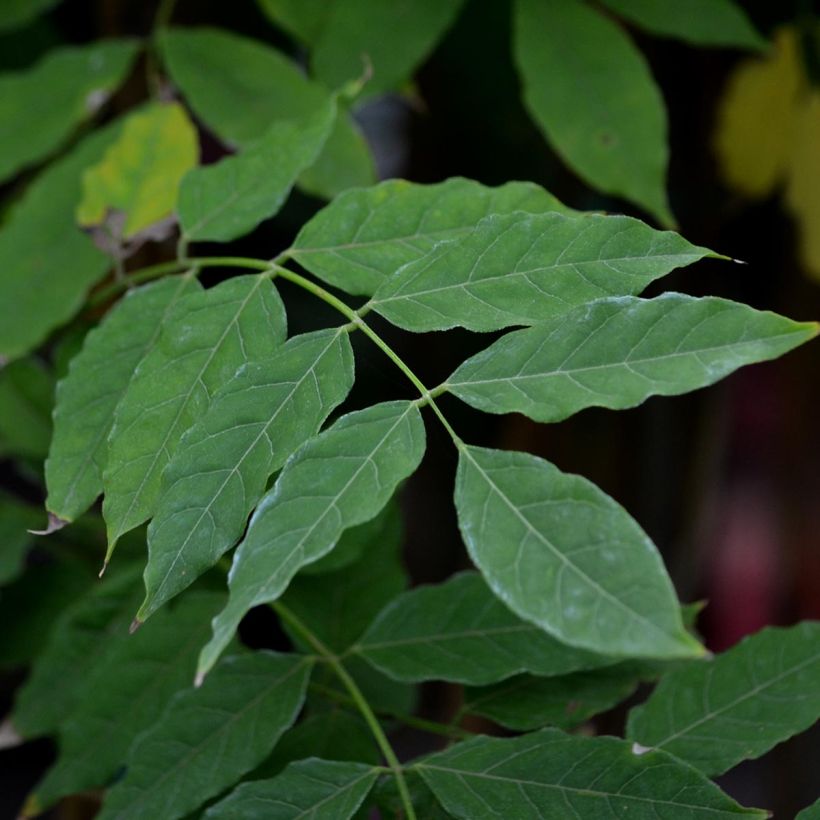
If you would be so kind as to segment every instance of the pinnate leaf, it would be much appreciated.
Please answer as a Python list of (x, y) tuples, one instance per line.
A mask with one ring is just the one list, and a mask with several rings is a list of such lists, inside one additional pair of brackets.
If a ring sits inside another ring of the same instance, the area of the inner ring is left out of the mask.
[(204, 816), (207, 820), (253, 820), (264, 817), (270, 820), (292, 820), (309, 817), (327, 820), (346, 820), (353, 817), (379, 776), (379, 770), (361, 763), (328, 761), (315, 758), (291, 763), (282, 773), (273, 779), (243, 783), (226, 798), (209, 809)]
[(283, 305), (268, 276), (262, 274), (236, 277), (208, 290), (190, 294), (178, 302), (165, 323), (158, 342), (140, 363), (126, 392), (116, 408), (103, 478), (105, 496), (103, 511), (108, 527), (109, 555), (119, 537), (151, 516), (155, 511), (160, 489), (160, 477), (185, 431), (204, 414), (214, 394), (244, 364), (267, 357), (284, 340), (286, 325)]
[(344, 416), (322, 434), (308, 442), (289, 459), (271, 491), (265, 496), (251, 519), (246, 536), (236, 551), (230, 575), (230, 597), (227, 607), (213, 622), (214, 637), (201, 653), (198, 673), (201, 677), (209, 670), (233, 634), (245, 613), (254, 606), (276, 600), (283, 592), (300, 567), (319, 559), (333, 548), (345, 529), (367, 521), (376, 515), (389, 500), (398, 484), (416, 469), (424, 452), (425, 442), (423, 422), (414, 402), (395, 401), (376, 405)]
[(663, 100), (646, 61), (619, 25), (590, 5), (572, 0), (516, 0), (514, 15), (514, 53), (523, 84), (525, 104), (554, 149), (588, 184), (609, 194), (624, 197), (646, 209), (664, 224), (672, 222), (665, 189), (668, 156), (666, 115)]
[(519, 412), (541, 422), (557, 422), (586, 407), (597, 406), (619, 409), (635, 406), (651, 395), (675, 395), (710, 384), (743, 365), (775, 358), (816, 335), (819, 327), (813, 323), (798, 323), (768, 312), (757, 312), (748, 306), (716, 298), (697, 298), (671, 293), (648, 301), (627, 296), (605, 299), (574, 309), (562, 317), (507, 335), (460, 366), (446, 383), (452, 392), (471, 405), (485, 411), (498, 413)]
[(489, 589), (479, 573), (471, 571), (459, 574), (439, 585), (418, 587), (397, 597), (380, 612), (350, 651), (366, 660), (385, 674), (402, 681), (446, 680), (477, 685), (498, 681), (524, 671), (547, 675), (559, 675), (580, 669), (589, 669), (614, 663), (614, 659), (561, 644), (537, 626), (519, 619)]
[(646, 703), (631, 712), (627, 731), (628, 737), (642, 744), (667, 751), (710, 775), (718, 775), (746, 759), (757, 757), (787, 738), (808, 728), (820, 718), (820, 688), (816, 685), (820, 674), (820, 622), (805, 622), (789, 628), (767, 628), (716, 657), (671, 671), (665, 675)]
[(179, 103), (155, 103), (131, 114), (126, 120), (119, 138), (106, 152), (101, 161), (84, 172), (83, 179), (83, 196), (78, 205), (76, 215), (78, 223), (84, 227), (104, 226), (117, 239), (128, 239), (172, 215), (175, 211), (179, 186), (183, 176), (197, 164), (199, 151), (196, 129)]
[(294, 655), (279, 655), (270, 651), (227, 657), (202, 688), (182, 691), (170, 703), (157, 723), (140, 737), (130, 750), (125, 777), (108, 792), (100, 818), (132, 818), (161, 817), (166, 820), (184, 817), (211, 797), (218, 794), (256, 766), (273, 747), (281, 734), (295, 720), (303, 701), (311, 666), (310, 660)]
[(546, 729), (520, 737), (506, 739), (479, 737), (427, 758), (415, 767), (451, 815), (464, 820), (494, 816), (512, 820), (533, 820), (569, 816), (583, 820), (595, 820), (607, 816), (652, 820), (663, 817), (685, 820), (749, 817), (765, 818), (768, 813), (741, 807), (695, 769), (660, 751), (635, 754), (628, 743), (614, 738), (571, 736), (554, 729)]
[(550, 463), (533, 455), (461, 445), (455, 498), (461, 532), (471, 557), (495, 593), (520, 617), (537, 625), (564, 643), (597, 652), (632, 657), (671, 658), (697, 656), (704, 651), (684, 630), (674, 590), (654, 545), (627, 512), (596, 486), (582, 477), (563, 473)]
[(464, 178), (453, 178), (441, 183), (425, 185), (399, 180), (389, 180), (372, 187), (347, 191), (336, 198), (301, 228), (289, 254), (305, 268), (328, 283), (349, 293), (370, 296), (403, 265), (421, 258), (439, 242), (464, 237), (473, 231), (481, 220), (489, 214), (504, 214), (514, 212), (540, 213), (553, 211), (571, 213), (560, 201), (539, 186), (526, 182), (513, 182), (494, 188)]
[(164, 279), (132, 290), (107, 314), (98, 326), (87, 334), (81, 352), (72, 359), (68, 374), (58, 384), (54, 420), (54, 431), (45, 468), (47, 491), (46, 509), (64, 521), (72, 521), (87, 510), (102, 490), (102, 473), (107, 452), (107, 438), (113, 422), (115, 408), (125, 392), (137, 366), (156, 341), (164, 321), (176, 303), (185, 295), (200, 288), (194, 276), (187, 274)]
[(325, 330), (294, 337), (265, 361), (245, 365), (217, 394), (204, 416), (186, 434), (164, 472), (160, 499), (148, 532), (149, 558), (145, 574), (147, 595), (137, 617), (143, 621), (215, 563), (241, 536), (247, 517), (264, 491), (269, 477), (306, 440), (316, 434), (332, 410), (345, 398), (353, 383), (353, 358), (347, 334), (338, 330)]
[(76, 126), (94, 114), (123, 79), (137, 51), (137, 42), (133, 40), (108, 40), (81, 47), (68, 47), (51, 51), (33, 67), (20, 71), (0, 75), (0, 181), (6, 180), (17, 172), (46, 158), (64, 144)]
[(215, 165), (195, 169), (184, 180), (180, 193), (179, 212), (185, 237), (195, 241), (230, 241), (252, 230), (262, 221), (275, 215), (285, 202), (299, 174), (314, 163), (327, 140), (336, 121), (336, 100), (331, 98), (306, 120), (276, 122), (265, 135), (240, 154), (225, 159)]
[(425, 256), (403, 267), (379, 288), (370, 303), (374, 309), (397, 326), (417, 332), (446, 329), (457, 326), (476, 331), (494, 330), (513, 325), (528, 325), (544, 322), (583, 303), (603, 297), (635, 294), (670, 271), (710, 255), (710, 251), (692, 245), (673, 232), (657, 232), (635, 219), (597, 215), (569, 216), (553, 213), (531, 214), (515, 213), (491, 216), (480, 221), (473, 232), (463, 238), (438, 244)]

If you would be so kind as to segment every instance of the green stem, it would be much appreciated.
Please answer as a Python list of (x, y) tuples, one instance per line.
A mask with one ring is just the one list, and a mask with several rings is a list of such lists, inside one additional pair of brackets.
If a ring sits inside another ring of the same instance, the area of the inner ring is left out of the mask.
[(347, 690), (353, 702), (360, 712), (371, 731), (387, 764), (395, 777), (407, 820), (417, 820), (401, 764), (397, 757), (378, 720), (360, 689), (336, 655), (286, 606), (277, 600), (270, 605), (279, 616), (306, 640), (332, 669)]

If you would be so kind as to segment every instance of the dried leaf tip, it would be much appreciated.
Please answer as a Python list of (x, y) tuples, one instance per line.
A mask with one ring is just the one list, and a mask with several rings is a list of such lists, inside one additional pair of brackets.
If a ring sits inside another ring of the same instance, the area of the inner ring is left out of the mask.
[(139, 618), (135, 618), (132, 622), (129, 627), (129, 634), (133, 634), (140, 628), (143, 623)]
[(40, 530), (35, 530), (29, 529), (28, 532), (34, 535), (44, 536), (49, 535), (61, 529), (69, 524), (70, 522), (59, 517), (52, 512), (48, 512), (47, 528)]

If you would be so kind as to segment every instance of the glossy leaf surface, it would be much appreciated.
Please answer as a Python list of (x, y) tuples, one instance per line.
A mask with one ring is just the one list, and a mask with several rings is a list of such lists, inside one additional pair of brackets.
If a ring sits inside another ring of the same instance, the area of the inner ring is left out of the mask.
[(378, 513), (391, 497), (398, 483), (412, 473), (420, 462), (425, 446), (424, 426), (415, 403), (398, 401), (380, 404), (344, 416), (318, 437), (308, 442), (288, 460), (272, 490), (265, 496), (251, 519), (246, 536), (236, 551), (229, 578), (230, 596), (228, 605), (213, 623), (214, 637), (201, 654), (198, 675), (207, 672), (233, 634), (242, 618), (251, 607), (278, 599), (300, 567), (320, 558), (334, 547), (345, 529), (366, 522)]
[(326, 761), (315, 757), (290, 764), (281, 774), (271, 780), (255, 781), (241, 784), (226, 798), (209, 809), (204, 816), (207, 820), (253, 820), (264, 817), (270, 820), (295, 820), (299, 818), (321, 818), (325, 820), (346, 820), (353, 817), (379, 776), (379, 771), (371, 766), (359, 763)]
[(613, 663), (613, 659), (561, 644), (537, 626), (519, 619), (491, 592), (478, 572), (464, 572), (439, 585), (418, 587), (397, 597), (382, 610), (350, 651), (360, 656), (389, 676), (404, 681), (445, 680), (473, 684), (484, 684), (498, 681), (524, 671), (547, 675), (559, 675), (580, 669), (588, 669)]
[(627, 736), (644, 745), (666, 750), (710, 775), (718, 775), (744, 760), (760, 756), (778, 743), (814, 724), (820, 717), (820, 690), (816, 684), (820, 675), (820, 622), (805, 622), (789, 628), (768, 628), (742, 641), (731, 649), (707, 661), (689, 665), (665, 675), (646, 703), (631, 712)]
[(137, 365), (156, 342), (163, 323), (177, 302), (187, 294), (199, 289), (198, 281), (189, 274), (165, 279), (130, 291), (122, 299), (85, 338), (82, 350), (71, 362), (68, 374), (59, 382), (54, 416), (54, 431), (45, 468), (47, 491), (46, 509), (64, 521), (73, 521), (88, 508), (102, 491), (102, 474), (107, 453), (107, 439), (113, 423), (115, 408), (127, 389)]
[(421, 258), (439, 242), (468, 236), (487, 214), (504, 214), (516, 211), (538, 213), (554, 211), (570, 213), (569, 209), (541, 187), (525, 182), (511, 182), (494, 189), (464, 178), (455, 178), (432, 185), (423, 185), (400, 180), (389, 180), (369, 188), (346, 191), (312, 218), (300, 231), (289, 254), (308, 270), (330, 284), (352, 294), (371, 295), (403, 265)]
[(94, 114), (123, 79), (136, 53), (137, 43), (132, 40), (108, 40), (81, 47), (68, 47), (52, 51), (32, 67), (21, 71), (0, 75), (0, 181), (6, 180), (17, 172), (46, 158), (64, 144), (76, 126)]
[(165, 470), (157, 509), (148, 531), (149, 558), (145, 574), (147, 595), (137, 617), (142, 621), (208, 569), (241, 537), (248, 515), (264, 492), (268, 479), (302, 443), (315, 434), (333, 409), (345, 398), (353, 383), (353, 359), (347, 334), (333, 329), (296, 336), (264, 361), (245, 365), (216, 395), (204, 417), (188, 431)]
[(160, 491), (160, 477), (185, 431), (204, 414), (215, 392), (231, 378), (239, 367), (251, 361), (267, 357), (285, 338), (284, 306), (268, 277), (263, 274), (235, 277), (211, 289), (188, 295), (177, 304), (164, 326), (157, 344), (140, 363), (126, 392), (117, 406), (110, 436), (106, 468), (103, 475), (105, 495), (103, 510), (108, 528), (109, 550), (121, 535), (146, 520), (155, 511)]
[(583, 303), (603, 297), (637, 294), (653, 281), (675, 269), (711, 254), (708, 250), (691, 245), (675, 233), (655, 231), (639, 221), (627, 218), (593, 215), (571, 217), (555, 213), (534, 214), (515, 213), (482, 219), (471, 234), (461, 239), (440, 244), (416, 262), (409, 263), (380, 287), (371, 301), (374, 309), (397, 326), (417, 332), (446, 329), (457, 326), (476, 331), (490, 331), (514, 325), (528, 325), (547, 321)]
[(499, 816), (509, 820), (544, 820), (565, 815), (584, 820), (597, 820), (608, 815), (646, 820), (668, 817), (683, 820), (730, 818), (741, 816), (764, 818), (768, 813), (741, 807), (695, 769), (662, 752), (634, 753), (627, 742), (607, 737), (593, 738), (567, 735), (553, 728), (516, 738), (477, 738), (430, 757), (415, 767), (448, 811), (456, 817), (471, 820), (481, 817)]
[(304, 698), (311, 662), (296, 655), (281, 655), (262, 651), (227, 658), (201, 688), (182, 691), (175, 697), (156, 724), (141, 736), (130, 751), (125, 777), (108, 792), (100, 818), (132, 818), (161, 817), (168, 820), (185, 816), (209, 798), (220, 793), (260, 762), (273, 747), (281, 734), (295, 720)]
[(771, 313), (755, 311), (748, 306), (716, 298), (698, 299), (678, 294), (666, 294), (651, 300), (625, 297), (601, 300), (579, 307), (557, 319), (507, 335), (460, 366), (446, 382), (453, 393), (483, 411), (499, 413), (520, 412), (540, 422), (557, 422), (589, 406), (621, 409), (635, 406), (651, 395), (675, 395), (710, 384), (744, 365), (777, 357), (816, 335), (819, 327), (812, 323), (797, 323)]
[(470, 555), (495, 593), (519, 616), (535, 624), (567, 644), (614, 655), (663, 658), (697, 656), (704, 651), (684, 630), (675, 594), (660, 557), (650, 539), (622, 507), (585, 478), (563, 473), (545, 460), (523, 453), (461, 446), (455, 499), (461, 531)]
[(620, 26), (590, 5), (572, 0), (516, 0), (514, 15), (514, 53), (523, 84), (524, 103), (556, 152), (592, 187), (633, 201), (654, 215), (663, 225), (671, 222), (665, 187), (668, 158), (666, 115), (663, 100), (646, 61)]

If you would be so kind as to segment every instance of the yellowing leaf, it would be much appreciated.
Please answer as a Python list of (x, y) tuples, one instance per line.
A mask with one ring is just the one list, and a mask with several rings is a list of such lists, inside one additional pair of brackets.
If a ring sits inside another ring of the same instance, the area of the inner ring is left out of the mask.
[(814, 92), (801, 98), (801, 104), (796, 113), (791, 162), (785, 193), (786, 204), (799, 224), (799, 251), (804, 266), (814, 278), (820, 279), (820, 93)]
[(744, 61), (731, 77), (719, 109), (715, 146), (722, 174), (727, 184), (750, 197), (763, 197), (769, 194), (785, 175), (790, 162), (796, 103), (803, 80), (803, 71), (800, 62), (798, 37), (793, 29), (783, 28), (776, 33), (771, 53), (765, 58)]
[[(198, 163), (198, 147), (196, 131), (181, 105), (173, 103), (152, 105), (129, 118), (119, 139), (106, 153), (101, 161), (86, 172), (83, 178), (83, 196), (76, 213), (77, 220), (82, 227), (92, 227), (108, 223), (108, 229), (119, 238), (128, 239), (173, 214), (182, 177)], [(117, 220), (111, 221), (112, 215), (122, 220), (121, 228)]]

